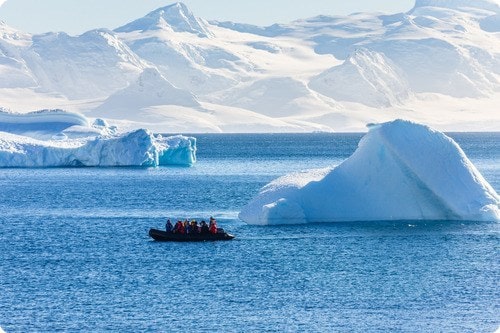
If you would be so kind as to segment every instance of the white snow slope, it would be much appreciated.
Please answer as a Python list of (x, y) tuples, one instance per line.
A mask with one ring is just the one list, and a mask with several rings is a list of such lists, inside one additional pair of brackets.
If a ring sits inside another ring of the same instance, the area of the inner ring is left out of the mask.
[(351, 157), (335, 168), (288, 175), (277, 179), (264, 187), (258, 196), (245, 206), (239, 215), (241, 219), (250, 224), (278, 224), (349, 221), (398, 220), (455, 220), (500, 221), (500, 197), (481, 175), (455, 141), (442, 133), (425, 126), (408, 121), (396, 120), (391, 122), (372, 126)]
[(130, 166), (153, 167), (161, 165), (177, 165), (190, 166), (196, 162), (196, 138), (182, 136), (164, 137), (152, 134), (150, 131), (142, 129), (127, 133), (117, 133), (116, 128), (107, 124), (104, 120), (98, 119), (91, 124), (89, 120), (82, 115), (70, 113), (59, 110), (46, 110), (38, 112), (23, 114), (15, 114), (0, 110), (0, 167), (69, 167), (92, 166), (106, 167), (117, 166)]
[(20, 113), (35, 109), (59, 108), (101, 118), (131, 129), (145, 127), (164, 132), (209, 132), (362, 131), (368, 122), (381, 122), (402, 118), (425, 123), (441, 130), (500, 131), (500, 0), (416, 0), (414, 8), (405, 13), (390, 15), (379, 13), (358, 13), (347, 16), (320, 16), (264, 27), (228, 22), (209, 22), (197, 17), (182, 2), (165, 6), (115, 30), (96, 29), (75, 37), (61, 32), (32, 35), (18, 31), (0, 22), (0, 105)]

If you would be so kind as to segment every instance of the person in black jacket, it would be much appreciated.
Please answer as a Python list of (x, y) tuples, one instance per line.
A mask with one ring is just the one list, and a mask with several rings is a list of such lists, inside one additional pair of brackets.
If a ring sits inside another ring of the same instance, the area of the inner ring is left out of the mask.
[(168, 219), (166, 225), (166, 232), (170, 232), (169, 233), (173, 232), (173, 226), (170, 220), (171, 219)]
[(205, 221), (203, 220), (201, 223), (201, 233), (204, 234), (208, 234), (209, 232), (209, 227)]

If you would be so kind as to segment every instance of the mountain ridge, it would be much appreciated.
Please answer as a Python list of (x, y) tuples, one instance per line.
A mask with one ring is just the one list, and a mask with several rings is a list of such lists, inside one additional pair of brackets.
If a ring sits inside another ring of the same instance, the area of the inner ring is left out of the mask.
[[(215, 128), (243, 129), (254, 132), (266, 127), (278, 131), (321, 129), (331, 131), (363, 130), (365, 124), (404, 117), (449, 129), (460, 129), (469, 121), (472, 129), (487, 130), (496, 129), (495, 120), (500, 120), (491, 106), (500, 102), (500, 17), (496, 12), (497, 1), (479, 0), (473, 10), (463, 6), (466, 0), (416, 0), (414, 8), (406, 13), (389, 14), (373, 13), (356, 13), (345, 16), (324, 15), (263, 27), (229, 22), (207, 21), (197, 17), (181, 2), (159, 8), (138, 19), (113, 30), (95, 29), (73, 37), (63, 32), (30, 35), (9, 27), (5, 22), (0, 25), (0, 77), (0, 105), (19, 112), (40, 108), (62, 108), (77, 112), (112, 116), (108, 120), (131, 126), (142, 119), (137, 115), (154, 113), (167, 132), (192, 125), (193, 131)], [(179, 127), (182, 119), (189, 119), (190, 123)], [(244, 123), (251, 120), (251, 126)]]
[(470, 0), (416, 0), (414, 8), (425, 7), (439, 7), (455, 9), (467, 8), (471, 8), (482, 9), (492, 11), (496, 13), (500, 13), (500, 1), (496, 0), (475, 0), (471, 2)]

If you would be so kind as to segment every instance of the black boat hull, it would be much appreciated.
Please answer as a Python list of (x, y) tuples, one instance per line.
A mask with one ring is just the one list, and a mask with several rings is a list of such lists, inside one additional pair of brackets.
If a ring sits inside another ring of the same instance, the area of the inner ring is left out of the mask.
[(162, 241), (185, 242), (190, 242), (213, 241), (230, 240), (234, 238), (234, 236), (223, 231), (223, 229), (219, 229), (216, 234), (209, 233), (205, 234), (198, 233), (186, 234), (181, 234), (168, 232), (152, 228), (149, 231), (149, 236), (151, 237), (156, 241)]

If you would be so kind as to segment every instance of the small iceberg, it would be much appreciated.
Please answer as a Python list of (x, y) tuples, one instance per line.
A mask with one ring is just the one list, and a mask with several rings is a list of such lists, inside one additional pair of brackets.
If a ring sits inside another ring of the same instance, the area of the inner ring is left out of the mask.
[(371, 125), (367, 134), (362, 138), (356, 151), (340, 165), (334, 168), (295, 173), (278, 178), (261, 189), (260, 193), (243, 208), (238, 217), (247, 223), (262, 225), (277, 224), (348, 221), (408, 220), (453, 220), (500, 221), (500, 197), (474, 166), (456, 142), (444, 134), (423, 125), (403, 120), (396, 120), (388, 123)]
[(192, 166), (196, 161), (196, 138), (179, 135), (168, 137), (157, 136), (144, 128), (127, 133), (118, 133), (116, 127), (108, 125), (104, 120), (96, 119), (93, 123), (81, 115), (59, 110), (47, 110), (25, 114), (15, 114), (2, 110), (0, 114), (0, 167), (103, 167), (126, 166), (154, 167), (162, 165), (171, 165)]

